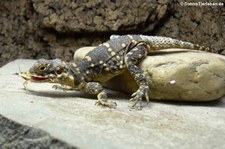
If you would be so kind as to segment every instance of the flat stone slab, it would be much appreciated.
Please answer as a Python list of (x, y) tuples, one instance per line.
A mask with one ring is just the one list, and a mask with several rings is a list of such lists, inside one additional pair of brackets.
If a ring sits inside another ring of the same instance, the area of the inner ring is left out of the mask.
[(117, 109), (111, 109), (99, 107), (94, 105), (96, 101), (96, 97), (75, 91), (66, 92), (53, 90), (50, 84), (36, 84), (32, 83), (28, 84), (28, 91), (24, 90), (23, 84), (24, 80), (13, 74), (16, 72), (28, 70), (30, 66), (34, 63), (34, 60), (16, 60), (0, 68), (0, 114), (19, 123), (43, 130), (49, 133), (50, 135), (80, 148), (106, 148), (110, 149), (117, 148), (178, 148), (196, 148), (200, 149), (221, 148), (225, 148), (224, 142), (225, 138), (225, 98), (216, 101), (191, 103), (189, 102), (151, 102), (142, 110), (130, 110), (128, 106), (130, 105), (128, 100), (130, 96), (116, 92), (110, 91), (109, 96), (111, 100), (116, 101), (118, 105)]

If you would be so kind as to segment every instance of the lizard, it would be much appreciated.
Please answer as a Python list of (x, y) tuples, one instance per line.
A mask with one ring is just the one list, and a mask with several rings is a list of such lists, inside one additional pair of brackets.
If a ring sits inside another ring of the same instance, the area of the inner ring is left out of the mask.
[(30, 68), (28, 72), (17, 73), (26, 80), (25, 84), (30, 81), (31, 82), (41, 83), (44, 82), (55, 83), (59, 85), (53, 85), (53, 88), (57, 89), (66, 90), (76, 90), (83, 91), (87, 93), (97, 95), (97, 100), (96, 104), (99, 105), (116, 108), (117, 103), (107, 99), (107, 94), (106, 90), (102, 85), (103, 83), (120, 74), (127, 68), (137, 83), (139, 87), (136, 92), (132, 94), (130, 100), (134, 102), (131, 107), (140, 109), (142, 106), (142, 100), (145, 98), (149, 103), (149, 86), (147, 81), (142, 70), (137, 65), (150, 53), (154, 51), (166, 49), (171, 48), (178, 48), (196, 50), (204, 51), (208, 52), (219, 53), (219, 52), (210, 48), (202, 46), (188, 42), (168, 37), (140, 35), (135, 34), (133, 35), (112, 35), (109, 40), (99, 45), (87, 54), (81, 61), (77, 62), (67, 62), (60, 59), (56, 59), (50, 60), (43, 59), (37, 60), (37, 62)]

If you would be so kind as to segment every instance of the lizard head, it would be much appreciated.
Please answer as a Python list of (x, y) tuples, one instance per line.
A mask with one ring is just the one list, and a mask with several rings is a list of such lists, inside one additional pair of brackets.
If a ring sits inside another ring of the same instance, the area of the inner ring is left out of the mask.
[(73, 86), (74, 82), (74, 78), (73, 75), (72, 75), (67, 63), (59, 59), (49, 60), (43, 59), (39, 59), (29, 70), (29, 72), (23, 72), (19, 74), (22, 77), (26, 80), (28, 80), (32, 82), (41, 83), (45, 82), (63, 84), (61, 85), (66, 85)]

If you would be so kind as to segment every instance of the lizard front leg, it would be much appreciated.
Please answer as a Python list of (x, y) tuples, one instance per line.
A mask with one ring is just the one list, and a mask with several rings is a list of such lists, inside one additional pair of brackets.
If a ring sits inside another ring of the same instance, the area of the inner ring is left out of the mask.
[(108, 100), (107, 99), (107, 94), (105, 90), (101, 84), (97, 82), (89, 82), (85, 84), (84, 87), (84, 91), (90, 94), (94, 94), (97, 95), (98, 101), (97, 100), (96, 105), (100, 105), (105, 106), (112, 108), (115, 108), (117, 106), (116, 102), (115, 102)]
[(139, 89), (134, 93), (132, 95), (131, 101), (135, 101), (133, 105), (132, 104), (132, 108), (135, 108), (138, 102), (138, 109), (141, 109), (142, 107), (142, 99), (145, 97), (148, 102), (149, 100), (148, 94), (149, 88), (149, 87), (146, 79), (143, 72), (137, 65), (137, 64), (147, 56), (147, 45), (145, 42), (141, 42), (137, 44), (130, 49), (126, 49), (128, 50), (128, 52), (125, 56), (125, 63), (129, 71), (138, 84), (139, 85)]

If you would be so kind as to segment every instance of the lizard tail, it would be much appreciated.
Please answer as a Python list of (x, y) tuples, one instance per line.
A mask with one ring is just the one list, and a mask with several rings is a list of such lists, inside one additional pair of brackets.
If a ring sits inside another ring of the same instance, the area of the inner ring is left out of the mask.
[(210, 47), (201, 46), (197, 44), (192, 44), (192, 43), (179, 40), (171, 38), (165, 37), (161, 37), (157, 36), (159, 37), (155, 37), (148, 39), (148, 41), (151, 46), (151, 47), (148, 52), (160, 50), (162, 49), (175, 48), (187, 49), (194, 50), (204, 51), (213, 53), (217, 53), (220, 54), (220, 51), (214, 49)]
[(197, 44), (193, 44), (193, 48), (194, 46), (193, 50), (197, 50), (202, 51), (213, 53), (220, 53), (211, 47), (209, 47), (201, 46)]
[(219, 50), (217, 50), (211, 47), (212, 46), (209, 47), (201, 46), (197, 44), (194, 44), (187, 42), (180, 41), (183, 42), (185, 46), (184, 47), (185, 49), (189, 49), (203, 51), (213, 53), (217, 53), (218, 54), (225, 55), (223, 53), (223, 49)]

